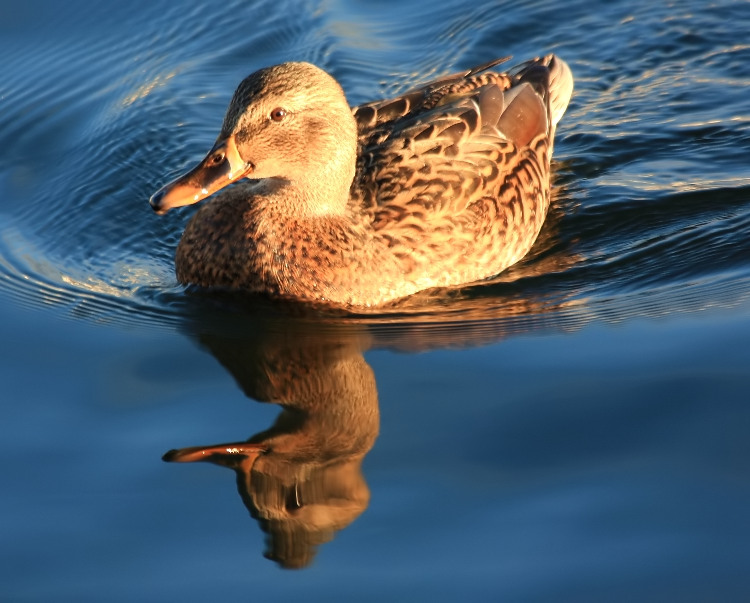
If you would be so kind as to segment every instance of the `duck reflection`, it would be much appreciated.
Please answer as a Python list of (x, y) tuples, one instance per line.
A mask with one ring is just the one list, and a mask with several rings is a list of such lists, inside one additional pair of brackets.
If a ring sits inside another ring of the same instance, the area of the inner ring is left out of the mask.
[(232, 374), (249, 397), (282, 405), (282, 411), (273, 425), (246, 441), (185, 448), (168, 452), (163, 459), (178, 462), (207, 461), (230, 468), (236, 472), (238, 490), (245, 505), (267, 535), (266, 556), (286, 568), (302, 568), (311, 562), (319, 545), (332, 539), (337, 531), (352, 523), (367, 507), (370, 493), (361, 471), (362, 460), (373, 445), (379, 430), (379, 415), (376, 385), (373, 372), (362, 356), (359, 340), (356, 336), (320, 338), (303, 342), (283, 338), (262, 342), (203, 335), (200, 339)]

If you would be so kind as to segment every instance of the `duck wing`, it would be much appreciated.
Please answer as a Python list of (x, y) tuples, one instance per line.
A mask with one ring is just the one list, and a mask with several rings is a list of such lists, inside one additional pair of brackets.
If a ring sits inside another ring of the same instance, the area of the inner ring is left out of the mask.
[(431, 220), (441, 213), (456, 217), (476, 203), (485, 204), (503, 197), (502, 187), (519, 186), (535, 189), (545, 186), (555, 122), (551, 111), (550, 76), (555, 58), (551, 55), (524, 63), (506, 73), (491, 71), (502, 59), (430, 82), (397, 98), (363, 105), (353, 111), (358, 124), (359, 150), (357, 170), (352, 192), (360, 200), (365, 211), (370, 212), (376, 229), (400, 222), (426, 219), (425, 213), (429, 211)]

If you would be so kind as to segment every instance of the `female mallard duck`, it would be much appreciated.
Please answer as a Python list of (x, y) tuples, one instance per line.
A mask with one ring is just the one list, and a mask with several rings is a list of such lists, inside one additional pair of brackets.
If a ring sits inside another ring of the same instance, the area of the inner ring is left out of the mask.
[(215, 145), (200, 165), (154, 194), (149, 203), (157, 213), (198, 201), (235, 182), (199, 210), (186, 227), (176, 252), (176, 274), (181, 283), (244, 290), (281, 298), (356, 309), (377, 306), (428, 288), (454, 286), (496, 275), (525, 256), (539, 233), (549, 205), (549, 171), (555, 128), (571, 97), (573, 82), (568, 66), (551, 54), (522, 64), (504, 74), (489, 70), (503, 59), (428, 83), (397, 98), (361, 105), (352, 111), (339, 84), (323, 70), (307, 63), (287, 63), (259, 70), (244, 80), (234, 94)]

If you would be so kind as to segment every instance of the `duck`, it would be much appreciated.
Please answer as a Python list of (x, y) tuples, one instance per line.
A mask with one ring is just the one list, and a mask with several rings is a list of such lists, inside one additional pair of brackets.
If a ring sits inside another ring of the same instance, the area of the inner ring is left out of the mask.
[(185, 228), (175, 254), (176, 277), (182, 284), (199, 288), (236, 290), (271, 298), (358, 311), (381, 308), (428, 289), (460, 287), (498, 275), (528, 254), (543, 224), (550, 202), (550, 165), (556, 128), (572, 96), (573, 79), (569, 66), (553, 53), (524, 62), (504, 72), (495, 68), (509, 59), (503, 58), (425, 83), (397, 97), (350, 107), (341, 85), (325, 70), (306, 62), (288, 62), (260, 69), (243, 80), (234, 93), (213, 147), (198, 165), (157, 191), (149, 200), (156, 214), (211, 198), (196, 211)]

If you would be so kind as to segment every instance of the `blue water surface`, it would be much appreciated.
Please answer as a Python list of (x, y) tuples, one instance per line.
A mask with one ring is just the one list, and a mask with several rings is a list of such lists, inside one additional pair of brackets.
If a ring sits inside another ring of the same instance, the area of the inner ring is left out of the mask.
[[(0, 2), (0, 299), (0, 601), (408, 600), (413, 601), (745, 601), (750, 599), (750, 394), (750, 43), (750, 4), (743, 2), (474, 2), (197, 2)], [(529, 256), (498, 278), (386, 315), (333, 316), (185, 291), (172, 272), (174, 249), (194, 207), (156, 217), (146, 203), (152, 192), (201, 158), (213, 143), (231, 94), (244, 76), (266, 65), (288, 60), (313, 61), (339, 78), (352, 105), (400, 93), (425, 80), (509, 54), (519, 61), (554, 51), (573, 69), (577, 89), (555, 139), (555, 197), (544, 230)], [(213, 459), (227, 465), (163, 463), (162, 455), (175, 448), (246, 442), (272, 442), (249, 471), (232, 455)]]

